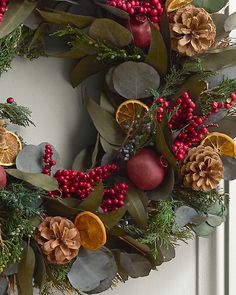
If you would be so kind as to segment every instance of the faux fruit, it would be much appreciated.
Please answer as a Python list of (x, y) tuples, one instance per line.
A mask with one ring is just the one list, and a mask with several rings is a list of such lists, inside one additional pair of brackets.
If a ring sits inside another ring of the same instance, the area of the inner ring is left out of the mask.
[(5, 170), (1, 165), (0, 167), (0, 189), (5, 188), (5, 187), (7, 183), (7, 179)]
[(131, 158), (127, 163), (127, 173), (130, 180), (135, 184), (137, 188), (144, 190), (152, 190), (159, 186), (162, 182), (164, 178), (165, 174), (165, 168), (160, 158), (155, 151), (147, 148), (144, 148)]
[(150, 24), (148, 19), (145, 15), (141, 14), (137, 14), (137, 15), (131, 17), (130, 21), (127, 25), (127, 27), (131, 32), (133, 36), (134, 40), (134, 45), (140, 48), (145, 48), (149, 46), (151, 42), (152, 36)]

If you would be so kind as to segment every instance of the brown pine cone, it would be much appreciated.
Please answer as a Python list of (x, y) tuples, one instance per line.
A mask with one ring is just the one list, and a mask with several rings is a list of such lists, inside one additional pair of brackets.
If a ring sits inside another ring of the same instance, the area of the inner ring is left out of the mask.
[(35, 238), (40, 247), (48, 262), (54, 264), (66, 264), (76, 257), (78, 253), (79, 249), (81, 245), (80, 236), (79, 232), (73, 223), (68, 219), (57, 216), (58, 217), (49, 217), (45, 218), (43, 222), (39, 225), (37, 234)]
[(216, 36), (216, 28), (214, 23), (209, 13), (202, 8), (197, 8), (192, 5), (188, 5), (183, 8), (178, 10), (172, 14), (170, 22), (171, 35), (172, 43), (172, 48), (179, 53), (188, 56), (193, 56), (196, 54), (202, 53), (208, 50), (214, 44)]
[(209, 147), (205, 147), (200, 145), (200, 146), (190, 149), (187, 155), (183, 161), (180, 171), (180, 173), (183, 178), (183, 183), (185, 187), (189, 187), (197, 191), (209, 191), (217, 187), (220, 181), (223, 177), (223, 164), (218, 154), (214, 150), (213, 148)]

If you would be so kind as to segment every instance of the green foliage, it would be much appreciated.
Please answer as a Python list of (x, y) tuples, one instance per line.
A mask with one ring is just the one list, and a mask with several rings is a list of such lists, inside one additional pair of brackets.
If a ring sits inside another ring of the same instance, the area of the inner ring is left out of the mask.
[(31, 111), (26, 107), (18, 105), (15, 103), (10, 104), (8, 103), (0, 103), (0, 118), (9, 120), (12, 124), (14, 124), (25, 127), (27, 126), (34, 125), (30, 118), (31, 114)]
[(236, 87), (235, 80), (230, 79), (226, 79), (218, 86), (212, 89), (207, 90), (203, 92), (200, 96), (200, 101), (202, 109), (203, 114), (206, 115), (211, 111), (211, 106), (212, 102), (226, 102), (229, 97), (230, 99), (230, 96), (231, 92), (235, 92), (236, 91)]
[[(87, 52), (91, 52), (91, 50), (97, 54), (97, 59), (99, 60), (108, 61), (112, 60), (112, 61), (116, 60), (123, 61), (130, 60), (137, 61), (141, 61), (143, 58), (143, 51), (138, 48), (134, 48), (130, 53), (124, 49), (120, 49), (116, 47), (106, 43), (99, 40), (95, 40), (85, 33), (80, 30), (80, 29), (69, 26), (67, 26), (53, 34), (60, 37), (67, 36), (71, 36), (71, 40), (68, 45), (72, 48), (81, 45), (85, 46), (84, 51)], [(78, 51), (80, 50), (82, 49), (78, 49)]]

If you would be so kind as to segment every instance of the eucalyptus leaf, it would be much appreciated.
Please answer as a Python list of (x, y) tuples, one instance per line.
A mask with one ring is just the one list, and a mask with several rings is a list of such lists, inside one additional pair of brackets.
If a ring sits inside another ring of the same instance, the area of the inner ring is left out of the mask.
[(26, 18), (28, 17), (35, 8), (37, 4), (37, 2), (36, 1), (22, 0), (20, 1), (10, 1), (7, 6), (7, 9), (0, 27), (0, 39), (9, 34), (19, 26), (19, 25), (23, 23)]
[(163, 262), (167, 262), (170, 261), (175, 258), (175, 249), (173, 245), (169, 244), (170, 245), (160, 244), (158, 247), (158, 249), (162, 255), (163, 259)]
[(115, 115), (116, 111), (115, 108), (112, 104), (109, 99), (105, 94), (106, 93), (102, 92), (100, 98), (100, 106), (106, 111), (112, 114), (113, 115)]
[(58, 53), (52, 56), (54, 56), (60, 58), (75, 58), (79, 59), (83, 58), (88, 55), (92, 55), (96, 54), (96, 51), (90, 47), (87, 46), (83, 44), (77, 44), (73, 46), (69, 51)]
[(139, 190), (130, 184), (129, 183), (129, 187), (128, 192), (126, 198), (127, 203), (128, 201), (128, 211), (131, 216), (137, 224), (141, 229), (145, 229), (147, 226), (148, 217), (143, 203), (141, 199), (140, 198)]
[(147, 56), (145, 62), (154, 67), (160, 74), (165, 75), (167, 71), (168, 65), (168, 55), (166, 46), (160, 31), (156, 26), (151, 23), (150, 23), (152, 35), (152, 39)]
[(111, 92), (114, 93), (116, 93), (116, 91), (114, 87), (113, 80), (113, 75), (114, 71), (116, 68), (116, 66), (114, 66), (110, 68), (105, 77), (106, 84)]
[(236, 137), (236, 127), (235, 129), (236, 123), (236, 117), (234, 116), (225, 116), (223, 119), (218, 122), (217, 123), (218, 126), (210, 129), (212, 133), (213, 131), (220, 132), (226, 134), (231, 137), (234, 138)]
[(175, 178), (174, 171), (172, 167), (168, 167), (166, 170), (165, 175), (165, 177), (162, 183), (155, 189), (151, 191), (148, 191), (147, 194), (149, 199), (155, 201), (163, 200), (167, 200), (171, 198), (171, 196), (174, 186), (175, 182)]
[(235, 29), (236, 29), (236, 12), (233, 13), (226, 18), (228, 19), (226, 19), (224, 24), (224, 28), (226, 32), (229, 32)]
[(108, 64), (98, 60), (96, 55), (91, 55), (87, 56), (86, 56), (82, 59), (79, 62), (74, 68), (71, 74), (71, 80), (73, 87), (77, 87), (80, 83), (90, 76), (94, 74), (98, 73), (108, 68)]
[(117, 156), (117, 152), (113, 150), (113, 151), (105, 153), (102, 158), (101, 161), (101, 166), (106, 166), (106, 165), (114, 163), (115, 159), (116, 161)]
[(78, 27), (79, 28), (83, 28), (88, 26), (93, 22), (95, 18), (90, 16), (79, 15), (73, 14), (66, 12), (58, 10), (54, 10), (53, 12), (38, 10), (39, 14), (42, 16), (45, 21), (50, 22), (57, 24), (66, 26), (67, 25), (73, 25)]
[(220, 215), (220, 216), (224, 215), (222, 211), (222, 203), (219, 201), (218, 201), (210, 207), (209, 208), (207, 213), (211, 215)]
[(224, 180), (226, 181), (230, 181), (236, 179), (236, 158), (224, 156), (221, 158), (224, 166)]
[(175, 212), (175, 223), (173, 226), (173, 227), (172, 231), (175, 233), (177, 229), (181, 229), (192, 221), (192, 219), (198, 217), (198, 214), (196, 210), (188, 206), (182, 206), (178, 208), (177, 208)]
[(205, 222), (201, 224), (196, 226), (192, 226), (193, 231), (195, 232), (197, 236), (204, 237), (206, 237), (213, 233), (215, 231), (215, 227), (213, 227), (209, 225)]
[(77, 290), (91, 294), (96, 293), (97, 287), (100, 293), (101, 292), (110, 287), (112, 283), (112, 281), (115, 277), (117, 273), (117, 269), (115, 260), (113, 255), (110, 250), (104, 247), (100, 249), (95, 251), (91, 251), (83, 249), (80, 251), (68, 274), (68, 278), (72, 286)]
[(113, 116), (100, 107), (95, 101), (88, 97), (86, 97), (85, 100), (85, 104), (89, 113), (90, 116), (95, 126), (95, 127), (102, 137), (108, 142), (113, 145), (121, 145), (124, 139), (124, 135), (123, 135), (119, 126), (116, 122)]
[[(217, 113), (214, 113), (210, 114), (210, 115), (204, 122), (204, 124), (200, 125), (199, 128), (209, 124), (216, 123), (217, 123), (227, 116), (228, 112), (228, 110), (224, 109), (219, 110)], [(218, 132), (218, 127), (217, 130)]]
[(0, 278), (0, 295), (4, 295), (8, 294), (6, 293), (7, 291), (9, 282), (8, 281), (6, 278)]
[(33, 275), (35, 264), (35, 255), (33, 249), (28, 245), (26, 245), (22, 253), (21, 259), (18, 266), (18, 272), (17, 276), (18, 284), (18, 289), (19, 295), (33, 295), (33, 285), (32, 283), (33, 279)]
[(229, 0), (193, 0), (192, 4), (198, 7), (203, 8), (210, 13), (214, 13), (219, 11), (227, 5), (228, 1)]
[(112, 145), (105, 140), (104, 138), (100, 137), (100, 142), (103, 149), (105, 153), (107, 153), (112, 154), (112, 153), (120, 148), (119, 146)]
[(117, 47), (125, 47), (129, 45), (130, 44), (132, 40), (132, 36), (129, 30), (128, 30), (123, 26), (111, 19), (107, 18), (99, 18), (94, 21), (91, 25), (89, 31), (89, 35), (93, 38), (97, 40), (104, 41)]
[(125, 271), (130, 277), (135, 278), (143, 277), (148, 276), (152, 268), (152, 266), (150, 262), (144, 257), (138, 254), (122, 252), (120, 254), (120, 264)]
[(81, 210), (88, 211), (96, 212), (98, 208), (101, 204), (103, 199), (103, 195), (104, 187), (101, 181), (96, 187), (92, 193), (83, 201), (81, 203), (79, 207)]
[(113, 73), (113, 82), (114, 88), (118, 94), (128, 99), (134, 99), (134, 98), (138, 99), (143, 98), (151, 96), (148, 91), (150, 89), (158, 89), (160, 85), (160, 77), (157, 71), (151, 66), (146, 63), (129, 61), (123, 63), (116, 67)]
[(209, 215), (206, 222), (208, 224), (211, 226), (216, 227), (222, 224), (225, 220), (225, 218), (220, 216), (213, 215)]
[(17, 274), (18, 270), (18, 263), (14, 263), (10, 264), (4, 271), (3, 274), (7, 276), (8, 276), (12, 275)]
[(49, 176), (44, 174), (36, 173), (29, 173), (23, 172), (19, 170), (15, 169), (7, 169), (6, 172), (10, 175), (18, 179), (22, 180), (31, 184), (34, 186), (41, 188), (47, 191), (51, 191), (58, 190), (58, 184), (55, 178)]

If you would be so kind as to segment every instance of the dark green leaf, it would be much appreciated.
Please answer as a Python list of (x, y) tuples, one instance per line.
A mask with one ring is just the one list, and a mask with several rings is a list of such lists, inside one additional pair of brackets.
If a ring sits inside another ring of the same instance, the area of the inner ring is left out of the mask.
[(46, 270), (45, 261), (42, 255), (38, 250), (35, 254), (36, 264), (35, 262), (34, 277), (34, 282), (36, 286), (37, 287), (41, 289), (44, 285), (46, 283), (47, 273), (46, 275)]
[(115, 211), (110, 212), (105, 214), (98, 214), (98, 215), (107, 228), (110, 229), (114, 226), (118, 224), (127, 211), (127, 207), (126, 205), (122, 207)]
[(83, 201), (81, 203), (79, 207), (82, 210), (96, 212), (98, 208), (101, 204), (103, 199), (103, 195), (104, 187), (102, 183), (103, 182), (100, 182), (92, 193)]
[(163, 181), (159, 187), (152, 191), (150, 191), (147, 193), (150, 200), (157, 201), (162, 200), (166, 200), (170, 199), (174, 187), (175, 181), (174, 170), (170, 167), (166, 168), (165, 177)]
[(36, 1), (22, 0), (20, 1), (12, 1), (8, 3), (7, 10), (4, 16), (3, 21), (0, 26), (0, 39), (7, 35), (17, 28), (18, 26), (24, 22), (24, 21), (31, 13), (35, 8), (37, 4), (37, 2)]
[(35, 186), (43, 189), (47, 191), (53, 191), (58, 189), (58, 184), (55, 178), (49, 176), (44, 174), (36, 173), (26, 173), (16, 169), (7, 169), (6, 172), (10, 175), (18, 179), (22, 180), (31, 184)]
[(167, 71), (168, 65), (168, 55), (166, 46), (160, 31), (156, 26), (151, 23), (152, 39), (147, 56), (145, 62), (154, 67), (161, 75), (165, 75)]
[(224, 167), (224, 180), (229, 181), (236, 179), (236, 158), (223, 156), (222, 159)]
[(145, 229), (147, 225), (147, 213), (144, 206), (142, 201), (140, 198), (139, 190), (130, 184), (129, 183), (129, 188), (128, 193), (126, 199), (128, 203), (128, 211), (131, 216), (140, 228)]
[(128, 13), (123, 10), (120, 9), (106, 4), (100, 3), (97, 1), (95, 1), (95, 3), (110, 13), (117, 17), (127, 20), (129, 20), (130, 17)]
[(18, 268), (17, 280), (18, 282), (18, 291), (20, 295), (33, 295), (33, 276), (35, 264), (35, 255), (33, 250), (28, 244), (24, 249), (22, 253), (21, 260), (19, 263)]
[(106, 69), (109, 66), (105, 63), (97, 60), (97, 56), (95, 55), (91, 55), (93, 56), (87, 56), (85, 57), (81, 60), (79, 62), (74, 68), (71, 74), (71, 80), (73, 87), (74, 87), (78, 86), (81, 82), (90, 76), (97, 73), (102, 71)]
[(85, 99), (85, 104), (92, 120), (95, 126), (95, 127), (102, 137), (108, 142), (113, 145), (119, 145), (123, 143), (124, 137), (119, 126), (116, 122), (113, 116), (100, 107), (97, 103), (87, 96)]
[(91, 167), (92, 163), (91, 159), (92, 157), (93, 151), (93, 147), (89, 146), (89, 147), (83, 149), (76, 157), (73, 163), (72, 168), (72, 169), (77, 171), (84, 170), (82, 171), (87, 170)]
[(152, 266), (150, 262), (144, 257), (138, 254), (129, 253), (123, 252), (121, 252), (120, 255), (120, 264), (121, 266), (129, 276), (133, 278), (137, 278), (141, 277), (148, 276), (152, 268)]
[(104, 291), (110, 287), (112, 283), (112, 281), (115, 277), (117, 273), (117, 268), (115, 260), (113, 254), (106, 248), (104, 247), (100, 249), (95, 251), (89, 251), (84, 249), (80, 250), (77, 258), (73, 264), (69, 273), (68, 274), (68, 278), (72, 286), (77, 290), (88, 293), (92, 294)]
[(116, 67), (113, 73), (113, 82), (114, 88), (118, 94), (128, 99), (132, 99), (136, 98), (136, 99), (148, 97), (150, 96), (149, 89), (158, 89), (160, 84), (160, 77), (157, 71), (151, 66), (146, 63), (140, 62), (139, 63), (131, 61), (123, 63)]
[(91, 157), (92, 162), (92, 166), (89, 168), (92, 168), (96, 166), (98, 154), (99, 152), (100, 141), (100, 137), (98, 133), (97, 135), (97, 137), (96, 141), (92, 155), (92, 159)]
[(50, 12), (39, 10), (38, 11), (45, 21), (50, 22), (61, 25), (73, 25), (78, 27), (79, 28), (83, 28), (88, 26), (93, 22), (95, 18), (90, 16), (79, 15), (68, 13), (63, 11), (55, 10), (52, 12)]
[(160, 30), (163, 40), (164, 40), (167, 51), (168, 59), (168, 67), (172, 66), (171, 65), (171, 46), (172, 48), (171, 42), (171, 38), (170, 27), (168, 14), (165, 8), (160, 19), (160, 25), (159, 23), (160, 29)]
[(97, 40), (104, 41), (117, 47), (124, 47), (130, 44), (132, 40), (132, 36), (130, 32), (123, 26), (109, 18), (99, 18), (94, 21), (91, 25), (89, 31), (89, 35), (93, 38)]
[(204, 8), (204, 9), (210, 13), (214, 13), (219, 11), (227, 5), (228, 1), (229, 0), (193, 0), (192, 4), (198, 7)]

